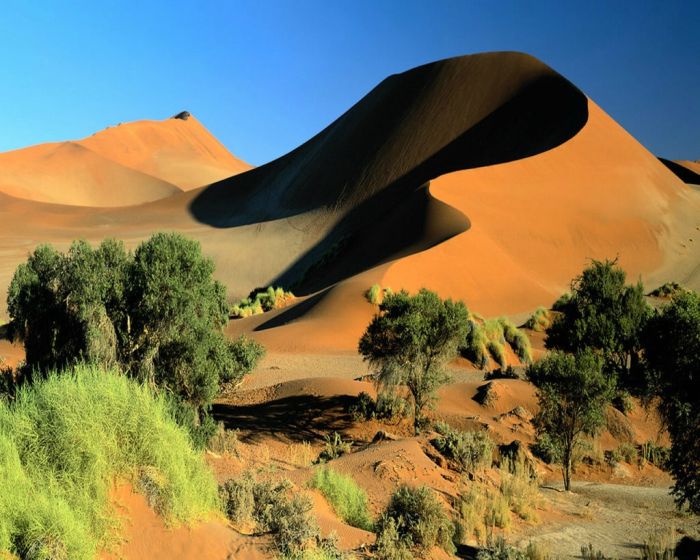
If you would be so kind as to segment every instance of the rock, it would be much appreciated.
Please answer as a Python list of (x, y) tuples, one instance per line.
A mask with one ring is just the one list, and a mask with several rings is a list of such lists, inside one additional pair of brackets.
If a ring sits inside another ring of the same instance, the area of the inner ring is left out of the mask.
[(394, 441), (399, 440), (397, 436), (389, 432), (383, 430), (379, 430), (374, 436), (371, 443), (378, 443), (386, 440), (390, 441)]
[(171, 117), (173, 119), (187, 120), (191, 117), (191, 113), (187, 111), (183, 111)]

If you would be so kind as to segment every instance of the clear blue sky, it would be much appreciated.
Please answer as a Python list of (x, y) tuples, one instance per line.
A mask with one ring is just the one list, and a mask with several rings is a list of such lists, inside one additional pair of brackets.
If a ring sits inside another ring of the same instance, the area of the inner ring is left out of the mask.
[(329, 124), (386, 76), (440, 58), (491, 50), (521, 50), (537, 56), (573, 81), (653, 152), (668, 158), (700, 159), (700, 1), (560, 0), (551, 2), (402, 0), (304, 1), (113, 1), (3, 0), (0, 12), (0, 151), (47, 141), (79, 138), (118, 122), (165, 118), (181, 110), (190, 110), (235, 154), (258, 166), (290, 150)]

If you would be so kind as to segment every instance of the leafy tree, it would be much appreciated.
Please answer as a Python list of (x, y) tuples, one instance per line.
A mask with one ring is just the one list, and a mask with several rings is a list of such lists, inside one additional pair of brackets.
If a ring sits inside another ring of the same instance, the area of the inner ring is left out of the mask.
[(700, 514), (700, 414), (700, 391), (697, 386), (700, 379), (700, 295), (691, 291), (678, 293), (671, 303), (663, 308), (650, 320), (644, 334), (645, 356), (652, 394), (660, 396), (659, 409), (671, 436), (671, 448), (669, 466), (675, 480), (673, 493), (680, 508), (686, 501), (691, 511)]
[(140, 245), (133, 255), (127, 252), (121, 242), (106, 239), (96, 250), (84, 241), (75, 241), (65, 255), (46, 245), (38, 247), (16, 271), (8, 291), (8, 308), (15, 334), (25, 345), (28, 377), (54, 369), (60, 370), (73, 363), (82, 361), (109, 366), (119, 365), (127, 373), (171, 393), (188, 404), (195, 411), (195, 422), (208, 407), (223, 380), (235, 382), (252, 369), (264, 351), (260, 345), (242, 338), (231, 342), (222, 333), (228, 317), (224, 286), (213, 279), (214, 263), (202, 255), (199, 244), (178, 234), (159, 233)]
[(378, 383), (385, 388), (406, 385), (412, 397), (414, 406), (414, 427), (417, 434), (423, 422), (423, 410), (434, 401), (436, 390), (450, 379), (444, 368), (446, 363), (456, 355), (458, 346), (464, 339), (467, 333), (468, 313), (463, 303), (440, 299), (435, 293), (422, 289), (414, 297), (404, 291), (386, 296), (379, 308), (379, 312), (373, 319), (359, 342), (359, 351), (370, 366), (379, 368)]
[(616, 260), (592, 261), (591, 265), (572, 281), (570, 296), (559, 301), (556, 309), (560, 312), (547, 332), (546, 347), (575, 353), (591, 347), (604, 357), (603, 369), (607, 375), (618, 377), (625, 386), (632, 387), (638, 381), (631, 376), (639, 373), (640, 333), (651, 312), (650, 308), (644, 299), (644, 291), (641, 281), (635, 285), (625, 285), (626, 274), (617, 264)]
[(540, 361), (529, 366), (527, 373), (529, 379), (537, 388), (537, 394), (540, 410), (533, 420), (540, 438), (545, 435), (553, 447), (554, 459), (561, 463), (565, 489), (569, 491), (575, 450), (583, 435), (595, 436), (604, 424), (604, 412), (614, 393), (615, 381), (602, 373), (602, 361), (600, 356), (589, 350), (585, 350), (575, 355), (554, 351)]

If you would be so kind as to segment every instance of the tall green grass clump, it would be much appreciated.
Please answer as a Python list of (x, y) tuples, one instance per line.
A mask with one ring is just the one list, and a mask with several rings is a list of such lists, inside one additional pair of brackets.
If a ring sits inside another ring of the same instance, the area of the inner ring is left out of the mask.
[(373, 523), (368, 512), (368, 500), (366, 492), (350, 477), (342, 474), (330, 468), (320, 468), (315, 473), (310, 485), (321, 491), (341, 519), (350, 525), (369, 531), (373, 530)]
[(283, 306), (291, 299), (295, 297), (291, 291), (286, 291), (281, 287), (270, 286), (264, 289), (256, 289), (247, 297), (232, 306), (230, 312), (232, 317), (238, 318), (242, 318), (263, 313)]
[(508, 318), (500, 318), (499, 321), (503, 329), (503, 335), (506, 341), (511, 347), (522, 363), (530, 363), (532, 360), (532, 354), (530, 341), (523, 331), (519, 330)]
[(552, 321), (550, 312), (544, 307), (540, 306), (535, 311), (528, 319), (524, 325), (524, 327), (537, 332), (545, 332), (551, 325)]
[(454, 461), (461, 471), (469, 472), (491, 467), (494, 444), (486, 432), (480, 431), (459, 431), (443, 422), (435, 424), (435, 429), (439, 436), (431, 441), (432, 445), (444, 456)]
[(107, 371), (91, 366), (78, 366), (59, 375), (52, 373), (44, 380), (21, 388), (13, 402), (0, 404), (0, 555), (5, 551), (23, 558), (92, 559), (100, 547), (108, 544), (119, 524), (109, 504), (109, 488), (118, 479), (129, 480), (168, 521), (174, 524), (199, 520), (218, 507), (216, 484), (201, 455), (194, 451), (187, 433), (173, 421), (165, 397), (155, 395), (150, 389), (114, 371)]

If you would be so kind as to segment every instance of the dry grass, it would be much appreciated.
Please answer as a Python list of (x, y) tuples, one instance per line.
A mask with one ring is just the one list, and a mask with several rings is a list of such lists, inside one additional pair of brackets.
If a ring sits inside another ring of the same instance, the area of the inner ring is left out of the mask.
[(288, 446), (288, 462), (295, 467), (304, 468), (312, 465), (315, 457), (314, 451), (311, 445), (307, 440), (301, 443), (293, 443)]

